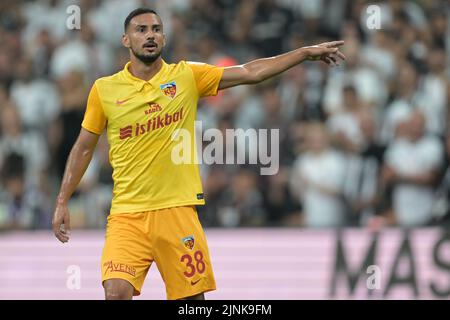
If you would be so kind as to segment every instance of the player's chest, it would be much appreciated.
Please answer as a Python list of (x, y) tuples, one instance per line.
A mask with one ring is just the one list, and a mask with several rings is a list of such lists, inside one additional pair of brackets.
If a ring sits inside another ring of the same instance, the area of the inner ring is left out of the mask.
[(104, 101), (105, 114), (110, 124), (122, 125), (124, 123), (139, 121), (158, 116), (163, 117), (167, 114), (174, 114), (182, 109), (186, 110), (193, 104), (197, 102), (194, 92), (189, 88), (189, 84), (184, 84), (175, 80), (169, 79), (157, 84), (145, 84), (140, 90), (130, 85), (119, 87), (108, 95), (107, 101)]

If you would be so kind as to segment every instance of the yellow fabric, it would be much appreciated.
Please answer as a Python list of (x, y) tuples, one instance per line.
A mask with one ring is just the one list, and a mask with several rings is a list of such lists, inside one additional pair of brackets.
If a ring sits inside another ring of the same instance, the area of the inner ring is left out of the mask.
[(218, 83), (217, 79), (218, 75), (221, 79), (222, 73), (224, 68), (215, 68), (216, 72), (211, 72), (211, 66), (205, 63), (189, 62), (188, 64), (193, 72), (198, 91), (200, 97), (215, 96), (217, 93), (218, 86), (220, 81)]
[(189, 207), (179, 207), (147, 212), (115, 214), (108, 217), (105, 242), (101, 263), (102, 275), (102, 281), (115, 278), (123, 279), (131, 283), (134, 288), (134, 295), (140, 295), (144, 281), (152, 262), (155, 261), (166, 286), (167, 299), (180, 299), (216, 289), (215, 281), (205, 236), (196, 211), (194, 207)]
[(102, 132), (106, 124), (106, 120), (102, 105), (98, 93), (96, 83), (92, 87), (88, 97), (87, 106), (84, 119), (82, 123), (82, 127), (89, 131), (100, 135)]
[(183, 61), (176, 64), (163, 64), (158, 73), (149, 82), (136, 78), (128, 70), (130, 63), (121, 71), (111, 76), (98, 79), (93, 86), (90, 93), (82, 127), (91, 132), (101, 134), (106, 125), (110, 151), (109, 157), (113, 170), (114, 187), (111, 214), (117, 213), (147, 211), (186, 205), (199, 205), (204, 204), (203, 194), (198, 165), (192, 162), (187, 164), (175, 164), (171, 158), (173, 148), (181, 143), (178, 141), (172, 141), (171, 136), (175, 129), (185, 128), (190, 134), (191, 155), (195, 160), (196, 154), (194, 124), (199, 96), (217, 95), (218, 86), (224, 69), (206, 64), (190, 63)]

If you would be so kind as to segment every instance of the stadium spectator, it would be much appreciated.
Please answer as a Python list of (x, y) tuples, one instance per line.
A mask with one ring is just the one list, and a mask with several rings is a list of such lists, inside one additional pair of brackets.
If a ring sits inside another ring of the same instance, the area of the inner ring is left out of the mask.
[(52, 56), (50, 67), (51, 74), (54, 78), (59, 79), (63, 77), (68, 73), (77, 70), (81, 72), (88, 82), (107, 74), (111, 71), (113, 58), (111, 49), (102, 43), (95, 40), (95, 32), (89, 24), (81, 25), (81, 30), (73, 35), (74, 39), (63, 44), (56, 49)]
[(55, 149), (55, 162), (58, 176), (63, 174), (67, 158), (69, 154), (71, 146), (75, 141), (79, 132), (81, 123), (83, 118), (86, 100), (86, 95), (88, 94), (89, 90), (83, 79), (83, 73), (76, 70), (72, 70), (64, 75), (58, 82), (61, 98), (61, 102), (59, 116), (53, 123), (53, 133), (55, 136), (53, 148)]
[(52, 82), (45, 78), (35, 78), (34, 73), (32, 60), (23, 57), (16, 62), (14, 70), (15, 79), (10, 89), (11, 100), (15, 103), (25, 130), (31, 130), (37, 134), (43, 134), (56, 117), (59, 111), (59, 92)]
[(222, 194), (226, 202), (219, 208), (217, 213), (221, 226), (228, 227), (247, 226), (264, 226), (267, 214), (263, 205), (263, 197), (261, 192), (258, 188), (257, 180), (257, 174), (248, 169), (242, 168), (234, 175), (228, 188)]
[(301, 202), (303, 205), (303, 224), (307, 227), (313, 228), (336, 227), (344, 226), (347, 220), (345, 204), (343, 200), (343, 192), (345, 173), (345, 158), (338, 152), (332, 149), (326, 129), (321, 123), (313, 123), (308, 125), (305, 131), (305, 151), (298, 157), (293, 166), (291, 178), (292, 193), (301, 198)]
[(102, 136), (99, 140), (97, 147), (89, 166), (79, 185), (80, 193), (80, 199), (83, 205), (83, 209), (86, 214), (85, 223), (85, 227), (90, 228), (103, 228), (109, 211), (112, 198), (111, 190), (113, 186), (112, 173), (112, 169), (109, 160), (109, 145), (106, 136)]
[(443, 149), (441, 141), (435, 136), (425, 134), (425, 116), (419, 111), (414, 111), (403, 124), (399, 124), (403, 127), (402, 132), (389, 146), (386, 152), (385, 159), (385, 165), (383, 169), (383, 176), (384, 184), (388, 185), (392, 185), (392, 206), (394, 217), (394, 222), (400, 226), (407, 227), (416, 227), (428, 224), (432, 218), (432, 207), (435, 200), (434, 192), (434, 188), (440, 172), (443, 159)]
[(45, 143), (38, 134), (23, 133), (18, 113), (13, 104), (9, 104), (0, 109), (2, 134), (0, 140), (0, 171), (1, 175), (0, 192), (0, 229), (28, 228), (47, 227), (50, 222), (50, 212), (45, 204), (46, 198), (42, 190), (44, 175), (48, 159), (48, 154)]
[(340, 149), (350, 152), (360, 150), (365, 143), (363, 135), (360, 126), (360, 115), (365, 106), (359, 101), (356, 89), (351, 85), (343, 87), (343, 104), (342, 111), (332, 115), (328, 118), (327, 125), (330, 131), (333, 135), (333, 137)]

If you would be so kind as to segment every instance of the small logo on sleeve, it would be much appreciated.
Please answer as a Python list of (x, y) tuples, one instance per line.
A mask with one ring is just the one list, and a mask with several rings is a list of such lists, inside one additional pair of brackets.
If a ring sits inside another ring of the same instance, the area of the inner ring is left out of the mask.
[(203, 193), (199, 193), (198, 195), (197, 193), (197, 199), (200, 200), (204, 199), (204, 194)]
[(194, 236), (192, 235), (184, 238), (182, 238), (182, 241), (185, 247), (191, 250), (193, 249), (195, 242)]

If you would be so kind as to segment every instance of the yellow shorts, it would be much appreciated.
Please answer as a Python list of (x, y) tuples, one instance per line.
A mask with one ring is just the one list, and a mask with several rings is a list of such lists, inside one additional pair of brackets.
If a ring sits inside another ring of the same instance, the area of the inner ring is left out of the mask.
[(215, 281), (206, 240), (203, 230), (197, 215), (195, 207), (188, 207), (177, 207), (152, 211), (133, 213), (112, 214), (108, 216), (105, 241), (101, 263), (102, 275), (102, 283), (106, 280), (116, 278), (125, 279), (134, 286), (134, 295), (139, 295), (148, 271), (154, 260), (165, 284), (168, 299), (180, 299), (216, 289)]

